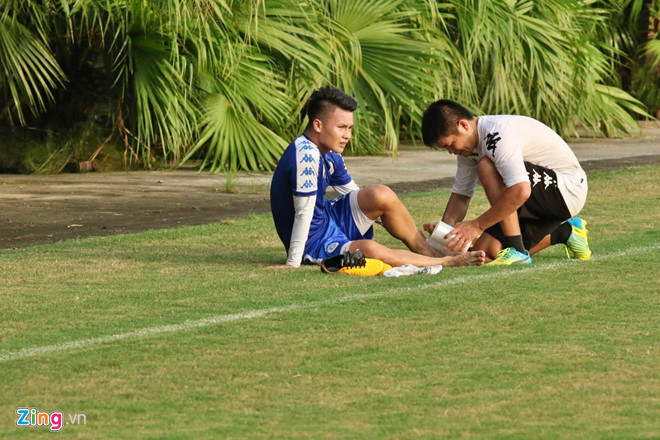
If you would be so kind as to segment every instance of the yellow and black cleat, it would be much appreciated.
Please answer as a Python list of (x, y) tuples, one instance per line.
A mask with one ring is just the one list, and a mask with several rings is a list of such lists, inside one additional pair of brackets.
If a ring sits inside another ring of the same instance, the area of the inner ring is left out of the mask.
[(374, 276), (379, 275), (385, 271), (391, 269), (391, 266), (377, 259), (366, 258), (358, 249), (355, 253), (345, 252), (336, 256), (324, 259), (321, 264), (321, 271), (325, 273), (334, 274), (339, 274), (343, 273), (356, 276)]

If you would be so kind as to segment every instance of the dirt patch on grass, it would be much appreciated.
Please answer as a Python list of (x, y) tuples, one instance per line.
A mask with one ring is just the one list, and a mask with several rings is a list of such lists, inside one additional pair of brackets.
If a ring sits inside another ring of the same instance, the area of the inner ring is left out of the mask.
[[(269, 210), (268, 189), (263, 175), (250, 187), (239, 189), (237, 193), (228, 193), (226, 183), (222, 186), (217, 177), (192, 172), (164, 173), (115, 173), (105, 176), (99, 176), (92, 182), (78, 175), (60, 176), (0, 176), (0, 198), (2, 202), (0, 217), (0, 248), (15, 248), (78, 238), (140, 232), (148, 230), (190, 225), (206, 224), (253, 213), (263, 213)], [(616, 169), (660, 162), (660, 154), (627, 158), (583, 161), (583, 166), (587, 172)], [(425, 192), (450, 187), (454, 178), (438, 179), (390, 184), (397, 193)]]

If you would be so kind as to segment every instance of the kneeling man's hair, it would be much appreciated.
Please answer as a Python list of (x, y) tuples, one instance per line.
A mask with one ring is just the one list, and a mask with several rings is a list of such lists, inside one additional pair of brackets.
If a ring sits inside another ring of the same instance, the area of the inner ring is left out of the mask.
[(428, 146), (433, 147), (438, 138), (456, 133), (458, 121), (462, 119), (473, 119), (474, 117), (471, 112), (461, 105), (451, 100), (443, 99), (432, 103), (424, 112), (422, 119), (422, 135), (424, 144)]

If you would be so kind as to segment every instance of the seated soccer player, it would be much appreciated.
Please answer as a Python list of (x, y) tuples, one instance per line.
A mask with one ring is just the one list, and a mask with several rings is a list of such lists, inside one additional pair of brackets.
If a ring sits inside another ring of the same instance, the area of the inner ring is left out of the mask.
[[(439, 256), (431, 249), (406, 208), (393, 191), (388, 186), (378, 185), (359, 188), (348, 173), (341, 154), (352, 136), (353, 113), (357, 108), (356, 100), (338, 88), (323, 87), (312, 94), (306, 105), (308, 124), (304, 133), (288, 146), (278, 164), (271, 183), (271, 210), (277, 232), (287, 252), (286, 265), (270, 266), (296, 268), (302, 263), (320, 264), (322, 260), (347, 252), (355, 253), (358, 249), (368, 258), (377, 259), (393, 266), (408, 264), (422, 267), (440, 265), (448, 266), (483, 265), (486, 254), (482, 251), (469, 252), (458, 256)], [(391, 235), (402, 241), (410, 250), (389, 248), (373, 241), (373, 223), (378, 219)], [(323, 200), (328, 186), (332, 186), (341, 196), (334, 200)]]

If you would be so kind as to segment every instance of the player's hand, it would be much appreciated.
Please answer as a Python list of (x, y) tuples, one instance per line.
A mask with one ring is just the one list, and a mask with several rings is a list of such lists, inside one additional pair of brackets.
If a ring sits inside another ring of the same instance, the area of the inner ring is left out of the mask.
[(470, 221), (466, 222), (461, 222), (457, 223), (452, 231), (446, 235), (448, 239), (451, 235), (455, 236), (449, 241), (445, 247), (455, 253), (459, 253), (465, 250), (476, 241), (476, 240), (483, 232), (478, 225), (476, 221)]
[(436, 227), (438, 223), (439, 222), (429, 222), (431, 223), (426, 223), (423, 225), (423, 229), (429, 234), (432, 234)]
[(296, 269), (296, 267), (295, 266), (287, 265), (270, 265), (272, 266), (267, 266), (267, 269)]

